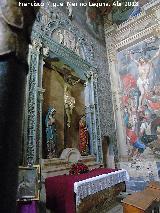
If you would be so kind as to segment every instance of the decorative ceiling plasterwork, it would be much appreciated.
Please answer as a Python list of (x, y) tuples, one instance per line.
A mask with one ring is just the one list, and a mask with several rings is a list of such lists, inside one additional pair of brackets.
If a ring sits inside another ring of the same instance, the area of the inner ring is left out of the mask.
[[(136, 38), (142, 39), (146, 36), (148, 36), (154, 30), (158, 33), (159, 27), (158, 22), (159, 24), (160, 20), (158, 16), (160, 5), (156, 5), (156, 4), (160, 2), (159, 0), (157, 0), (157, 1), (149, 3), (143, 7), (145, 8), (143, 9), (147, 8), (147, 10), (145, 10), (137, 16), (132, 18), (118, 26), (114, 24), (108, 28), (108, 24), (106, 21), (105, 26), (105, 28), (106, 42), (108, 46), (108, 50), (113, 48), (111, 46), (115, 45), (117, 50), (131, 43), (133, 43), (138, 39)], [(157, 6), (156, 7), (152, 7), (155, 5)]]

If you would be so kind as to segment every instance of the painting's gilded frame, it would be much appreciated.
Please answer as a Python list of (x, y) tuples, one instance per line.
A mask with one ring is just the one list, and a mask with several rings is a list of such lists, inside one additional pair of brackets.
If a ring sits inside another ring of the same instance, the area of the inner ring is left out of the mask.
[[(28, 166), (19, 166), (18, 180), (17, 197), (17, 201), (24, 201), (39, 200), (40, 198), (40, 165), (34, 165), (30, 167)], [(21, 189), (21, 193), (20, 191)], [(27, 193), (28, 191), (28, 195)]]

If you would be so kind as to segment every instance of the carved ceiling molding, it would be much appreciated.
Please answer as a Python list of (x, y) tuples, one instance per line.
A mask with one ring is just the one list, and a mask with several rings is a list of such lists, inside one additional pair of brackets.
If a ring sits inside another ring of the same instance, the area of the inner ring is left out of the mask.
[(121, 49), (119, 48), (125, 47), (132, 43), (133, 43), (138, 40), (140, 41), (141, 40), (147, 38), (150, 34), (151, 36), (155, 36), (157, 35), (156, 30), (159, 26), (160, 25), (156, 24), (152, 26), (137, 33), (132, 36), (129, 37), (121, 41), (121, 42), (116, 45), (116, 49)]
[(160, 0), (158, 4), (158, 5), (153, 8), (149, 9), (138, 15), (138, 16), (128, 20), (128, 21), (124, 23), (119, 26), (115, 25), (112, 25), (109, 29), (105, 29), (106, 42), (109, 56), (108, 57), (113, 59), (112, 55), (113, 49), (121, 49), (134, 43), (138, 40), (140, 41), (141, 40), (150, 35), (153, 36), (158, 36), (159, 38), (160, 24), (159, 14), (160, 12)]

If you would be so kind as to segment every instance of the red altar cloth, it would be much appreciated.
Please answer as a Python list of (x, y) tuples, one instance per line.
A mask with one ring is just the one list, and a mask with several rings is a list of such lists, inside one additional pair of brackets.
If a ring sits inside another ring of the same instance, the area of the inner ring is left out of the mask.
[(93, 177), (100, 175), (109, 173), (115, 171), (117, 171), (113, 169), (99, 168), (100, 169), (95, 169), (90, 171), (89, 173), (77, 175), (65, 175), (57, 176), (46, 178), (45, 182), (46, 194), (46, 207), (51, 210), (54, 210), (54, 212), (59, 213), (75, 213), (76, 211), (75, 199), (74, 188), (74, 183), (79, 181)]

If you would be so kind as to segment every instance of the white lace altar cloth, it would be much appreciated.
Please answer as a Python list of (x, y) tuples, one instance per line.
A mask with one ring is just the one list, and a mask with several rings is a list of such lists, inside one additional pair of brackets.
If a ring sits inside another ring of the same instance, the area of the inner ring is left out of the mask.
[(121, 170), (120, 170), (106, 174), (104, 174), (90, 178), (77, 182), (74, 183), (74, 191), (76, 194), (76, 206), (78, 206), (83, 198), (88, 197), (86, 196), (92, 195), (102, 190), (106, 189), (115, 185), (122, 182), (129, 180), (129, 176), (127, 171), (123, 169)]

